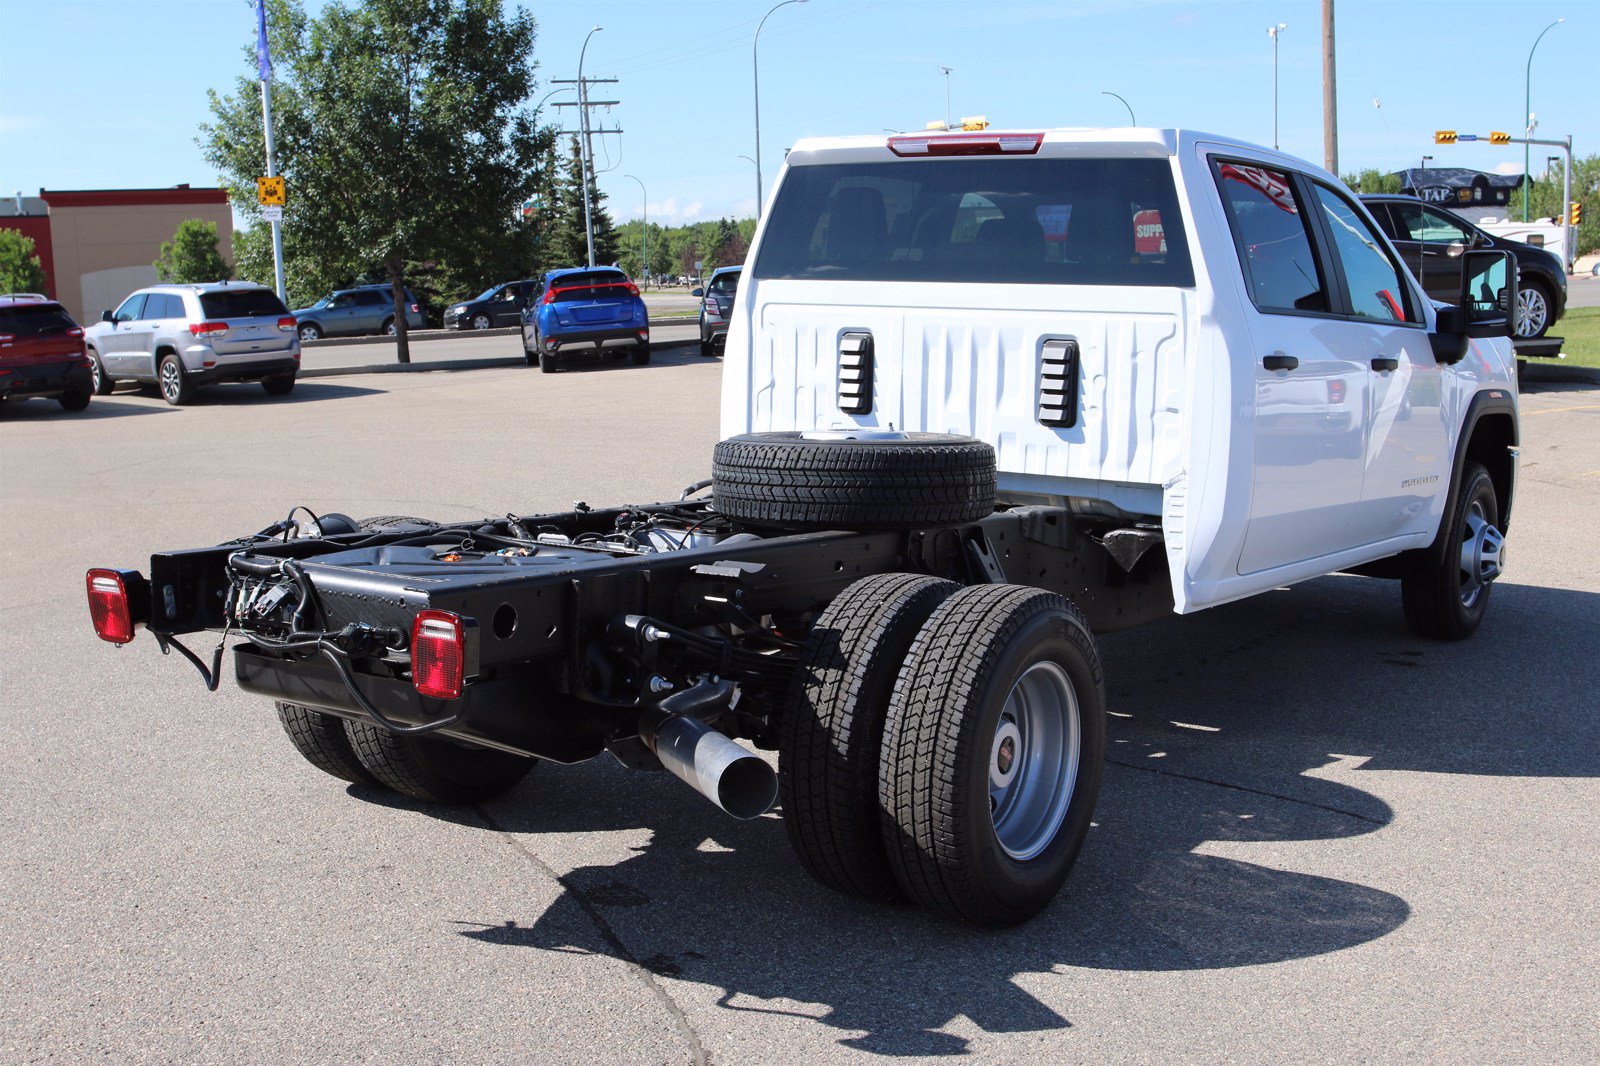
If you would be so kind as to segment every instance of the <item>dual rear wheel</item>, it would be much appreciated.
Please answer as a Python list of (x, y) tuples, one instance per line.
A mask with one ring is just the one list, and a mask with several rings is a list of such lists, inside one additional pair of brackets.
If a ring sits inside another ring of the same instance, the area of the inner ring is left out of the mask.
[(895, 574), (862, 579), (840, 595), (818, 619), (804, 649), (779, 740), (785, 826), (803, 865), (825, 885), (872, 901), (905, 897), (948, 916), (981, 925), (1002, 926), (1023, 922), (1047, 906), (1065, 881), (1084, 842), (1099, 789), (1105, 742), (1104, 682), (1094, 641), (1078, 610), (1059, 595), (1016, 585), (968, 586), (917, 575)]

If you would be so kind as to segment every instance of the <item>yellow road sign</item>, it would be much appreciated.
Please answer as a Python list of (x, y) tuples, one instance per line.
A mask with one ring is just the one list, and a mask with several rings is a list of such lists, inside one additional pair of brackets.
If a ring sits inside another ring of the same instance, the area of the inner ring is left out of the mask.
[(1510, 133), (1499, 131), (1491, 131), (1489, 138), (1490, 143), (1495, 144), (1508, 144), (1510, 141)]
[(262, 206), (277, 206), (281, 207), (286, 205), (286, 189), (285, 180), (282, 176), (264, 177), (258, 177), (257, 185), (258, 189), (258, 203)]
[(1456, 143), (1457, 137), (1456, 131), (1452, 130), (1439, 130), (1435, 132), (1434, 140), (1436, 144), (1451, 144)]

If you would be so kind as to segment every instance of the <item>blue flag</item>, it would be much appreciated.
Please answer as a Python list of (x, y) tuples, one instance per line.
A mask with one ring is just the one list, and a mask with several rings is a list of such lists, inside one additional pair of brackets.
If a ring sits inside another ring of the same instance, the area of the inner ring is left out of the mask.
[(265, 0), (257, 0), (258, 28), (257, 52), (259, 76), (262, 81), (270, 80), (272, 75), (272, 69), (268, 45)]

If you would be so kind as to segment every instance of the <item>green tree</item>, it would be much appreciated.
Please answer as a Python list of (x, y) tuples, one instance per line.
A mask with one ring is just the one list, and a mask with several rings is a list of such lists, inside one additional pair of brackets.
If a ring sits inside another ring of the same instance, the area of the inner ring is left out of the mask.
[(160, 281), (171, 283), (194, 283), (227, 280), (232, 277), (232, 270), (218, 250), (218, 233), (216, 223), (198, 219), (188, 219), (179, 223), (172, 241), (162, 243), (158, 257), (154, 262)]
[[(1579, 202), (1582, 208), (1576, 243), (1578, 256), (1600, 249), (1600, 154), (1586, 157), (1575, 158), (1571, 188), (1571, 200)], [(1563, 184), (1562, 163), (1551, 165), (1547, 174), (1533, 180), (1529, 192), (1529, 213), (1531, 221), (1555, 217), (1564, 221), (1568, 216), (1567, 202), (1563, 202)], [(1520, 192), (1507, 210), (1507, 217), (1520, 219)]]
[(1374, 168), (1368, 168), (1356, 173), (1342, 175), (1342, 181), (1351, 189), (1364, 194), (1376, 194), (1381, 193), (1390, 194), (1402, 192), (1402, 181), (1398, 174), (1380, 171)]
[[(335, 0), (309, 18), (297, 0), (269, 0), (269, 29), (276, 74), (272, 89), (279, 167), (290, 189), (284, 224), (286, 272), (293, 276), (295, 302), (376, 270), (392, 286), (400, 362), (410, 361), (403, 287), (420, 263), (465, 264), (485, 246), (506, 240), (520, 204), (540, 186), (539, 164), (549, 155), (553, 131), (538, 128), (526, 102), (533, 85), (536, 22), (525, 10), (506, 12), (496, 0)], [(244, 215), (258, 218), (253, 186), (264, 158), (260, 128), (259, 87), (252, 74), (240, 78), (232, 95), (211, 95), (212, 121), (201, 127), (201, 144)], [(259, 235), (246, 241), (250, 271), (258, 271)], [(253, 72), (254, 50), (245, 50)]]
[(46, 279), (39, 257), (35, 254), (35, 241), (16, 230), (8, 228), (0, 228), (0, 293), (19, 293), (24, 292), (45, 293)]

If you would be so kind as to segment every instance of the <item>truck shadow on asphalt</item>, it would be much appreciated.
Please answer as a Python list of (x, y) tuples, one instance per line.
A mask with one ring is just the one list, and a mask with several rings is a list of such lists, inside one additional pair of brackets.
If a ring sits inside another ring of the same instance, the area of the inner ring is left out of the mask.
[[(1394, 584), (1336, 576), (1237, 605), (1102, 638), (1111, 712), (1109, 762), (1094, 829), (1068, 886), (1050, 909), (1022, 928), (998, 932), (963, 928), (912, 907), (866, 906), (812, 883), (792, 857), (778, 815), (734, 823), (667, 775), (631, 775), (604, 759), (574, 767), (543, 767), (512, 795), (474, 812), (419, 811), (503, 831), (561, 883), (564, 895), (541, 914), (457, 914), (448, 927), (488, 945), (617, 956), (661, 976), (716, 989), (718, 1006), (742, 1014), (808, 1018), (844, 1033), (839, 1044), (888, 1056), (969, 1054), (973, 1041), (944, 1029), (963, 1016), (988, 1034), (1068, 1029), (1064, 1008), (1086, 993), (1075, 969), (1153, 972), (1262, 965), (1340, 951), (1382, 937), (1406, 922), (1411, 908), (1394, 892), (1347, 878), (1385, 881), (1382, 846), (1285, 850), (1281, 842), (1346, 840), (1379, 831), (1394, 817), (1384, 800), (1346, 782), (1374, 769), (1489, 775), (1600, 776), (1600, 728), (1585, 708), (1600, 673), (1588, 646), (1600, 595), (1503, 584), (1477, 640), (1454, 645), (1422, 641), (1405, 630)], [(644, 829), (651, 838), (620, 861), (593, 864), (598, 832)]]

